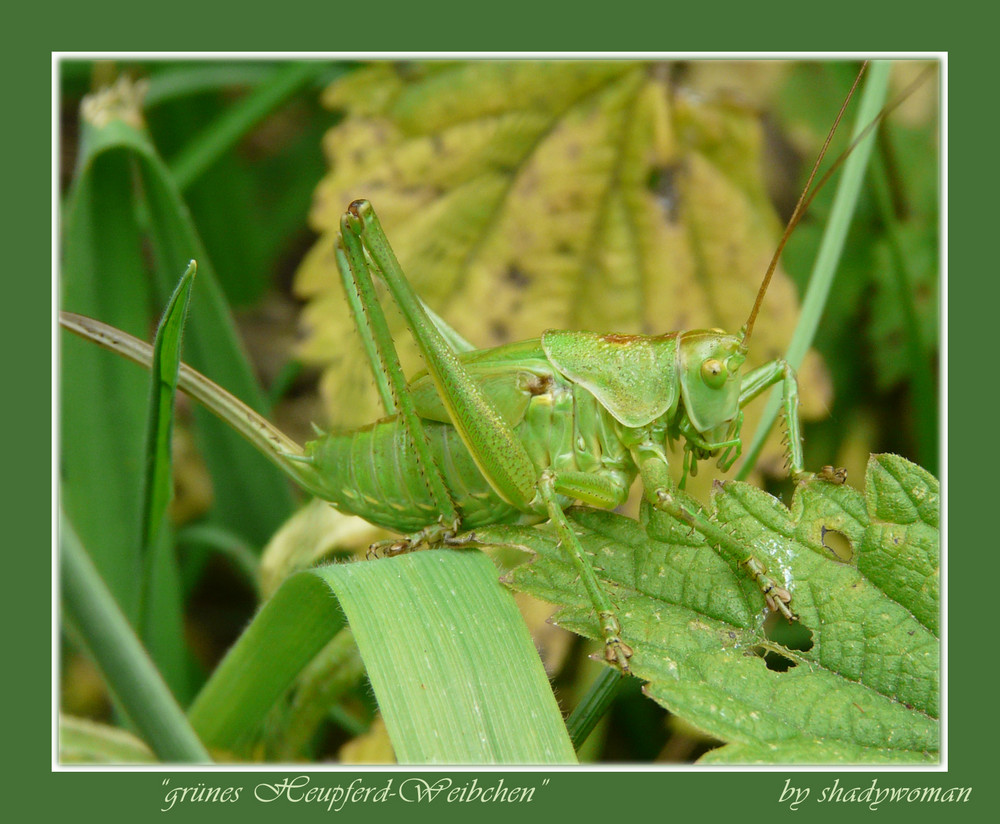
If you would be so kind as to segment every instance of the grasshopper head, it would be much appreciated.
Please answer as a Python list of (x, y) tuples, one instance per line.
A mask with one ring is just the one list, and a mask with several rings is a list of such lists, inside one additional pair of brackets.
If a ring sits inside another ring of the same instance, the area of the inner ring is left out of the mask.
[(746, 356), (741, 337), (727, 334), (719, 330), (699, 330), (683, 333), (680, 344), (680, 381), (685, 412), (692, 425), (709, 442), (726, 441), (728, 426), (738, 416), (741, 381), (740, 370)]

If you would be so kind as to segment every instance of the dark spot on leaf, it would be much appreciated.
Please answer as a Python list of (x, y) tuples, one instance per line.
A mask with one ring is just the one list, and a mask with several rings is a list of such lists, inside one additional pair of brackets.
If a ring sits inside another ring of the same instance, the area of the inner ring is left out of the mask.
[(504, 275), (506, 281), (516, 288), (524, 289), (531, 284), (531, 277), (518, 267), (513, 264), (509, 266)]
[(680, 167), (676, 164), (651, 168), (647, 181), (647, 188), (655, 197), (667, 220), (672, 223), (676, 223), (679, 219), (679, 201), (678, 180)]

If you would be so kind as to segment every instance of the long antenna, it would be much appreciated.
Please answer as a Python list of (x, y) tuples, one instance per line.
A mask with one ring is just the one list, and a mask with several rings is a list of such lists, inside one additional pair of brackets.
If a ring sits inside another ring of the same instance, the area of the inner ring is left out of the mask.
[(865, 61), (861, 68), (827, 137), (797, 204), (791, 216), (769, 265), (743, 333), (741, 346), (745, 351), (748, 347), (748, 343), (761, 303), (781, 254), (791, 234), (805, 214), (818, 193), (852, 152), (864, 139), (885, 117), (903, 103), (934, 69), (933, 65), (928, 67), (869, 123), (854, 139), (844, 152), (838, 157), (811, 191), (810, 187), (848, 104), (858, 86), (869, 61)]
[[(862, 65), (846, 98), (828, 134), (794, 210), (790, 218), (768, 267), (742, 334), (741, 349), (746, 350), (763, 299), (784, 248), (793, 231), (815, 194), (810, 194), (810, 188), (836, 131), (850, 101), (853, 96), (868, 65), (867, 59)], [(841, 157), (830, 171), (837, 167), (856, 145), (856, 140)], [(816, 191), (829, 179), (829, 171), (817, 186)], [(865, 130), (865, 133), (880, 120), (884, 112)]]

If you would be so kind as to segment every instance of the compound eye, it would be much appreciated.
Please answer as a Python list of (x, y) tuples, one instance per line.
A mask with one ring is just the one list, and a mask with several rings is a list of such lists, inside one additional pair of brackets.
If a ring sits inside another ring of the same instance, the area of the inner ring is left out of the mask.
[(704, 381), (710, 388), (719, 389), (725, 384), (728, 377), (728, 373), (725, 365), (722, 361), (712, 358), (704, 361), (701, 368), (701, 374)]

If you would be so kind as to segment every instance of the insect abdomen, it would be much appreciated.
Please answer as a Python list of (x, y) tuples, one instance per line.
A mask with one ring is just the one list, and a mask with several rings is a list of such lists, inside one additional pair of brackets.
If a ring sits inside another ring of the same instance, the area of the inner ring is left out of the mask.
[[(401, 419), (390, 417), (352, 432), (328, 435), (307, 445), (307, 451), (320, 475), (329, 480), (324, 497), (345, 513), (357, 515), (374, 524), (402, 533), (412, 533), (437, 522), (439, 515)], [(463, 529), (491, 523), (507, 523), (521, 519), (522, 513), (499, 498), (479, 471), (454, 428), (447, 424), (424, 420), (424, 425), (434, 458), (462, 518)]]

